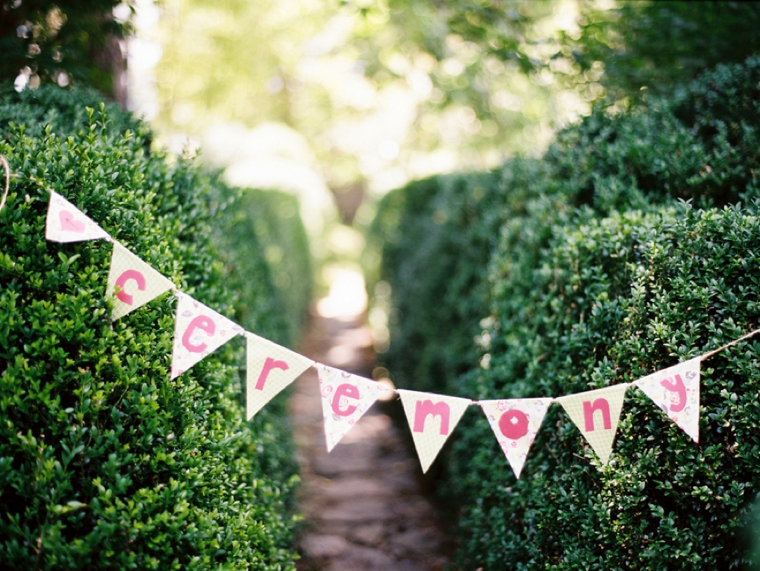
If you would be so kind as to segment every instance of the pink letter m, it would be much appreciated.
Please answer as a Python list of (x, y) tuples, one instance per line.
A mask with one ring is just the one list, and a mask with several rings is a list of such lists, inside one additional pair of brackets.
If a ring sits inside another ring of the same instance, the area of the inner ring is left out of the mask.
[(428, 415), (441, 416), (440, 435), (447, 435), (449, 431), (449, 426), (450, 408), (448, 404), (444, 402), (440, 402), (434, 403), (430, 400), (416, 401), (414, 427), (413, 432), (424, 432), (425, 419)]

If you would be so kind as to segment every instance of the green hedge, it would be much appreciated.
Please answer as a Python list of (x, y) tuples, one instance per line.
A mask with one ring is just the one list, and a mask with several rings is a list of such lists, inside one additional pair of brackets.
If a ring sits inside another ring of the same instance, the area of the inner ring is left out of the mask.
[[(276, 322), (279, 338), (272, 340), (291, 347), (297, 344), (312, 295), (312, 263), (307, 234), (299, 213), (299, 201), (297, 197), (284, 192), (269, 190), (230, 188), (220, 185), (224, 206), (217, 228), (216, 240), (219, 245), (220, 254), (241, 293), (238, 315), (239, 323), (249, 323), (251, 331), (256, 332), (261, 315), (266, 313), (267, 318)], [(262, 284), (267, 284), (267, 291), (259, 291)], [(262, 310), (266, 303), (267, 311)]]
[(537, 161), (518, 160), (510, 172), (450, 174), (413, 182), (401, 190), (388, 193), (378, 206), (378, 213), (369, 231), (369, 248), (382, 243), (382, 266), (378, 277), (391, 283), (393, 292), (392, 341), (388, 353), (380, 358), (391, 368), (396, 384), (421, 390), (440, 390), (443, 382), (467, 371), (478, 358), (472, 342), (478, 322), (487, 312), (487, 277), (489, 256), (509, 209), (504, 207), (508, 202), (516, 210), (523, 197), (513, 189), (517, 182), (541, 176), (543, 166)]
[[(381, 276), (391, 283), (396, 320), (386, 364), (398, 385), (479, 399), (563, 395), (625, 382), (719, 346), (760, 325), (760, 193), (758, 188), (760, 109), (760, 59), (752, 58), (742, 65), (719, 67), (667, 99), (626, 115), (595, 114), (561, 133), (542, 160), (516, 158), (490, 174), (440, 176), (394, 192), (382, 203), (374, 235), (390, 237)], [(760, 489), (760, 372), (760, 340), (750, 340), (703, 362), (701, 440), (697, 446), (636, 389), (629, 390), (610, 464), (601, 466), (570, 419), (555, 405), (549, 410), (520, 480), (516, 481), (482, 412), (472, 409), (454, 432), (444, 492), (461, 503), (459, 563), (466, 569), (740, 569), (749, 556), (743, 533), (748, 511)], [(424, 366), (437, 355), (443, 367)]]
[(242, 316), (241, 325), (276, 341), (286, 340), (291, 331), (273, 301), (277, 297), (259, 246), (250, 241), (248, 259), (259, 273), (245, 281), (255, 296), (232, 290), (242, 279), (228, 276), (213, 243), (223, 192), (193, 162), (150, 150), (150, 132), (120, 110), (101, 105), (93, 92), (43, 88), (18, 94), (6, 87), (0, 93), (0, 152), (8, 157), (14, 173), (7, 205), (0, 213), (0, 560), (7, 569), (294, 569), (291, 505), (295, 468), (282, 402), (265, 408), (250, 424), (243, 421), (240, 368), (244, 362), (244, 340), (235, 339), (173, 381), (169, 375), (176, 302), (170, 293), (112, 324), (109, 319), (110, 303), (104, 296), (111, 246), (105, 241), (63, 244), (45, 241), (45, 217), (50, 188), (68, 198), (116, 238), (198, 300), (229, 316)]

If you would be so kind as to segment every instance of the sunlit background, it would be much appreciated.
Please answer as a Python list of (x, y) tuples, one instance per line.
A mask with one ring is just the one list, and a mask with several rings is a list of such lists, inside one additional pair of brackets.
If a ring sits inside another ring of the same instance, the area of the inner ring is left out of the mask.
[[(265, 183), (289, 181), (293, 187), (311, 187), (316, 195), (323, 190), (317, 180), (337, 194), (381, 194), (414, 178), (465, 167), (470, 169), (497, 166), (506, 156), (519, 152), (541, 153), (557, 127), (588, 111), (590, 101), (602, 88), (591, 77), (585, 94), (575, 86), (559, 85), (549, 69), (532, 77), (520, 72), (518, 63), (503, 60), (442, 27), (439, 15), (421, 13), (421, 3), (410, 9), (422, 27), (440, 25), (433, 38), (443, 53), (432, 54), (420, 48), (396, 25), (395, 18), (409, 16), (378, 2), (336, 4), (323, 0), (225, 0), (207, 3), (196, 0), (165, 0), (158, 9), (150, 0), (139, 0), (136, 5), (137, 37), (129, 41), (130, 107), (155, 125), (172, 148), (200, 147), (211, 162), (233, 168), (235, 181), (252, 180), (241, 162), (287, 160), (293, 172), (283, 172), (284, 162), (257, 170)], [(531, 33), (546, 40), (529, 46), (530, 57), (551, 62), (551, 69), (574, 74), (570, 60), (555, 57), (558, 34), (577, 34), (578, 1), (564, 0), (523, 6), (532, 19)], [(338, 200), (349, 218), (353, 215), (350, 197)]]
[[(592, 73), (587, 75), (585, 89), (558, 83), (549, 68), (532, 75), (521, 72), (518, 62), (504, 60), (445, 28), (442, 17), (420, 2), (407, 11), (381, 2), (334, 3), (323, 0), (166, 0), (158, 5), (151, 0), (134, 2), (134, 36), (128, 40), (128, 107), (153, 124), (163, 145), (178, 153), (200, 153), (201, 160), (224, 171), (225, 180), (235, 186), (284, 190), (298, 195), (318, 269), (316, 279), (325, 298), (316, 307), (322, 314), (332, 316), (360, 313), (366, 309), (366, 295), (357, 262), (364, 245), (360, 230), (372, 219), (375, 199), (411, 180), (453, 170), (495, 167), (513, 153), (541, 154), (556, 128), (589, 111), (589, 101), (602, 90)], [(570, 60), (555, 57), (559, 34), (578, 34), (578, 1), (564, 0), (550, 3), (516, 3), (531, 19), (531, 35), (549, 39), (528, 47), (529, 56), (550, 64), (552, 70), (574, 74)], [(387, 344), (387, 316), (382, 315), (382, 303), (374, 304), (370, 318), (379, 351)], [(432, 49), (428, 52), (409, 38), (409, 18), (412, 30), (426, 38)], [(126, 18), (130, 10), (125, 5), (115, 10), (116, 18)]]
[[(128, 60), (125, 91), (129, 108), (153, 124), (159, 143), (177, 153), (196, 154), (211, 167), (222, 169), (227, 183), (244, 188), (270, 188), (298, 195), (315, 265), (319, 313), (336, 318), (363, 313), (368, 307), (359, 261), (365, 246), (362, 231), (372, 221), (376, 200), (409, 181), (445, 171), (492, 169), (514, 154), (541, 156), (558, 128), (577, 120), (602, 101), (608, 113), (617, 113), (658, 90), (663, 92), (716, 61), (740, 60), (755, 49), (751, 27), (741, 23), (756, 11), (709, 2), (696, 12), (685, 2), (630, 2), (610, 0), (514, 0), (489, 3), (461, 0), (440, 4), (419, 0), (175, 0), (133, 0), (114, 9), (115, 19), (133, 21), (133, 34), (121, 43)], [(380, 283), (371, 291), (368, 318), (378, 352), (388, 348), (388, 285)], [(706, 29), (714, 36), (704, 48)], [(20, 83), (35, 80), (21, 74)]]

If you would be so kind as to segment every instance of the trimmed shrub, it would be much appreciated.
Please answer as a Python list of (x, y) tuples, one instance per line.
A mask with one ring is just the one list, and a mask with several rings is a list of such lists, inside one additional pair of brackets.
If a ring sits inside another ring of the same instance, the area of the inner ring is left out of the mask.
[(500, 228), (506, 221), (505, 216), (511, 211), (519, 211), (525, 196), (514, 190), (536, 177), (541, 177), (543, 165), (535, 160), (515, 160), (509, 172), (451, 174), (413, 182), (402, 189), (388, 193), (378, 206), (378, 213), (369, 231), (369, 245), (383, 243), (380, 277), (393, 285), (393, 304), (392, 343), (387, 354), (381, 357), (382, 362), (390, 366), (397, 384), (422, 390), (440, 390), (441, 383), (469, 370), (478, 357), (473, 341), (478, 322), (487, 312), (487, 281), (489, 257), (497, 242)]
[[(90, 92), (45, 89), (17, 94), (5, 89), (0, 104), (0, 152), (8, 157), (14, 173), (7, 205), (0, 213), (0, 544), (0, 560), (10, 569), (294, 569), (290, 509), (295, 470), (282, 405), (266, 407), (251, 423), (244, 423), (239, 368), (244, 362), (244, 340), (235, 339), (173, 381), (169, 376), (176, 302), (170, 293), (111, 324), (111, 303), (104, 295), (112, 247), (105, 241), (61, 244), (45, 241), (45, 219), (50, 188), (68, 198), (113, 236), (198, 300), (233, 318), (239, 303), (211, 241), (220, 191), (192, 162), (150, 150), (149, 131), (111, 106), (85, 109), (94, 99)], [(259, 302), (247, 305), (244, 326), (276, 341), (288, 337), (283, 321), (268, 318), (273, 290), (260, 249), (251, 244), (249, 260), (261, 273), (245, 284), (262, 295)]]
[[(73, 89), (57, 89), (46, 86), (40, 89), (26, 89), (18, 93), (11, 82), (0, 82), (0, 123), (4, 136), (8, 136), (11, 122), (24, 127), (26, 134), (31, 137), (41, 137), (46, 129), (61, 135), (76, 134), (79, 130), (86, 129), (90, 123), (88, 107), (95, 109), (103, 102), (103, 96), (93, 89), (84, 87)], [(127, 130), (138, 132), (140, 138), (146, 145), (150, 144), (151, 134), (140, 121), (119, 106), (108, 105), (108, 129), (101, 132), (101, 136), (116, 138)]]
[[(501, 453), (485, 420), (471, 414), (459, 428), (451, 482), (467, 506), (461, 522), (464, 543), (463, 562), (484, 564), (489, 569), (502, 568), (505, 559), (512, 568), (529, 569), (538, 564), (554, 569), (596, 568), (635, 569), (740, 568), (742, 548), (735, 540), (746, 505), (758, 491), (757, 465), (760, 440), (756, 396), (760, 383), (757, 368), (760, 344), (751, 341), (709, 359), (703, 364), (701, 440), (698, 446), (672, 424), (640, 390), (629, 390), (610, 465), (602, 467), (567, 416), (555, 405), (550, 411), (531, 451), (523, 478), (515, 483), (508, 465), (494, 466), (493, 458)], [(658, 208), (646, 213), (633, 211), (558, 228), (533, 270), (529, 284), (502, 283), (503, 293), (495, 299), (494, 327), (490, 329), (490, 367), (459, 379), (460, 390), (476, 398), (559, 396), (629, 381), (719, 346), (755, 327), (759, 308), (755, 296), (760, 283), (758, 206), (697, 210), (686, 204)]]
[[(291, 347), (296, 345), (312, 297), (312, 264), (307, 235), (299, 213), (299, 201), (297, 197), (283, 192), (270, 190), (228, 188), (220, 184), (225, 204), (217, 226), (218, 232), (216, 238), (222, 258), (227, 264), (229, 274), (235, 281), (234, 289), (241, 291), (238, 318), (240, 323), (248, 323), (251, 331), (256, 332), (264, 315), (274, 324), (263, 328), (277, 331), (281, 338), (272, 340)], [(260, 291), (260, 286), (268, 283), (266, 291)]]
[[(459, 193), (449, 193), (451, 176), (425, 181), (425, 208), (405, 211), (403, 202), (417, 191), (414, 184), (386, 200), (401, 209), (400, 226), (377, 231), (397, 238), (384, 257), (383, 278), (391, 281), (393, 306), (401, 309), (387, 360), (391, 375), (401, 386), (481, 399), (559, 396), (630, 381), (722, 345), (758, 326), (760, 274), (757, 132), (760, 127), (760, 59), (752, 58), (743, 65), (718, 67), (666, 101), (654, 101), (647, 110), (611, 117), (599, 112), (561, 133), (540, 163), (515, 158), (493, 173), (484, 193), (500, 211), (484, 216), (485, 208), (464, 225), (454, 224), (468, 212), (464, 183)], [(557, 404), (549, 409), (520, 480), (516, 481), (483, 414), (474, 410), (464, 416), (454, 435), (444, 490), (461, 504), (459, 561), (466, 569), (740, 569), (751, 557), (741, 538), (748, 512), (760, 488), (760, 409), (758, 405), (760, 340), (748, 340), (703, 362), (701, 438), (697, 446), (635, 387), (628, 391), (611, 462), (602, 467), (572, 422)], [(408, 339), (424, 339), (424, 350), (456, 364), (446, 350), (459, 350), (461, 366), (411, 373), (399, 369), (413, 362), (422, 344), (411, 345)], [(442, 202), (453, 209), (440, 232), (405, 236), (407, 228), (425, 228)], [(409, 290), (436, 292), (436, 296), (409, 296)], [(448, 344), (455, 326), (460, 342)]]

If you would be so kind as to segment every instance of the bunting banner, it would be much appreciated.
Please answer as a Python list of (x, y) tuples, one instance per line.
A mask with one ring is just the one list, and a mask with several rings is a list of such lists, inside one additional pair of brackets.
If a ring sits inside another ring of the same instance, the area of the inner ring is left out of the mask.
[(108, 234), (97, 224), (62, 196), (52, 190), (46, 220), (46, 239), (52, 241), (66, 243), (109, 238)]
[(378, 398), (381, 392), (389, 390), (376, 382), (336, 369), (320, 364), (317, 367), (324, 419), (327, 452), (330, 452), (338, 442), (342, 439)]
[[(423, 471), (427, 471), (470, 404), (480, 405), (516, 477), (520, 477), (528, 454), (550, 404), (559, 401), (604, 465), (609, 462), (627, 388), (635, 384), (680, 428), (695, 442), (699, 441), (701, 361), (760, 333), (758, 328), (744, 335), (697, 357), (643, 377), (631, 383), (553, 398), (485, 400), (475, 404), (470, 399), (385, 387), (368, 379), (322, 365), (317, 365), (325, 424), (326, 445), (329, 452), (348, 433), (384, 391), (394, 391), (399, 394)], [(171, 372), (173, 380), (236, 335), (245, 334), (247, 339), (247, 419), (251, 417), (316, 362), (306, 357), (244, 330), (233, 322), (174, 287), (171, 281), (109, 236), (104, 230), (59, 194), (51, 191), (46, 221), (46, 239), (59, 242), (73, 242), (106, 238), (114, 244), (105, 294), (115, 299), (111, 320), (119, 319), (171, 289), (176, 289), (177, 303)]]
[(114, 321), (128, 314), (175, 287), (173, 283), (122, 245), (114, 240), (111, 262), (107, 283), (106, 296), (114, 296), (114, 305), (111, 318)]
[(247, 332), (246, 403), (246, 417), (248, 421), (273, 398), (283, 390), (305, 371), (314, 364), (314, 361), (254, 334)]
[(639, 388), (678, 426), (697, 444), (699, 440), (700, 390), (701, 356), (700, 356), (641, 378), (633, 383)]
[(398, 389), (397, 391), (401, 399), (420, 461), (423, 472), (425, 474), (472, 401), (465, 398), (446, 396), (422, 392)]
[(625, 383), (600, 389), (569, 395), (555, 399), (560, 403), (586, 439), (603, 464), (608, 464), (623, 404), (625, 393), (630, 385)]
[(172, 357), (171, 378), (176, 378), (232, 338), (243, 333), (243, 329), (225, 317), (197, 301), (185, 293), (177, 292), (178, 301), (175, 322), (175, 332)]
[(545, 415), (553, 399), (549, 398), (534, 398), (532, 399), (508, 399), (479, 401), (498, 442), (518, 480), (528, 454)]

